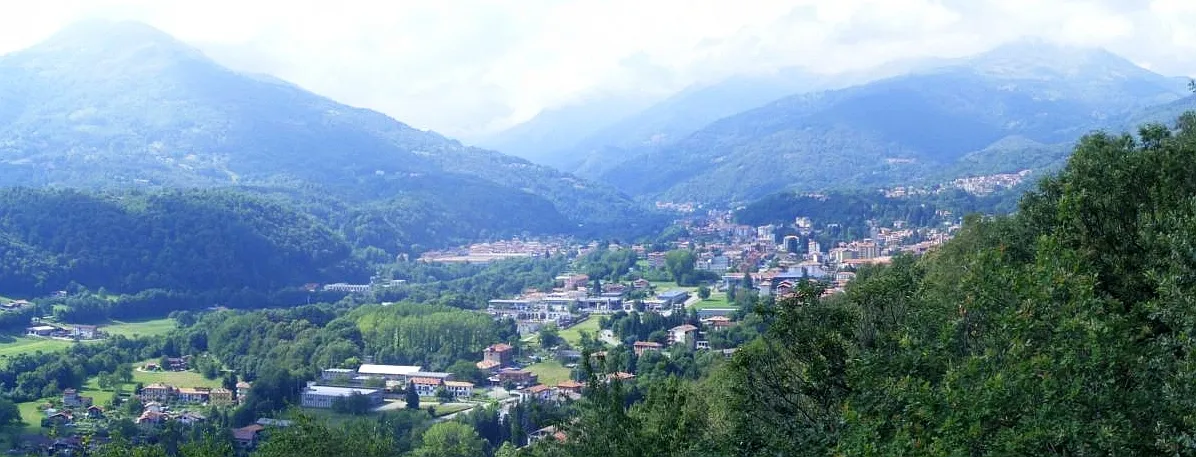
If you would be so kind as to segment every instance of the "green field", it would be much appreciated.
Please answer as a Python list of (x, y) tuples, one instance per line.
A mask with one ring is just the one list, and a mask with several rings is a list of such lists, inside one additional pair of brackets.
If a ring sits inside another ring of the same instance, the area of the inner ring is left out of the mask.
[(571, 369), (565, 367), (555, 360), (549, 360), (530, 365), (526, 369), (537, 375), (539, 383), (550, 386), (554, 386), (561, 382), (570, 379)]
[(43, 401), (34, 401), (32, 402), (25, 402), (17, 404), (24, 426), (21, 433), (33, 434), (37, 434), (42, 431), (40, 426), (41, 420), (44, 416), (36, 407)]
[(591, 315), (586, 319), (576, 324), (569, 328), (560, 331), (559, 336), (566, 340), (569, 344), (575, 347), (580, 346), (581, 331), (586, 331), (590, 333), (591, 337), (597, 338), (599, 330), (599, 316)]
[[(190, 371), (176, 372), (167, 371), (157, 372), (146, 372), (135, 369), (133, 373), (133, 379), (135, 383), (139, 382), (146, 385), (154, 383), (162, 383), (178, 387), (209, 387), (213, 388), (221, 386), (221, 379), (214, 379), (210, 380), (205, 378), (197, 372)], [(145, 362), (135, 365), (138, 369), (145, 364)]]
[(651, 284), (657, 294), (676, 289), (686, 290), (695, 294), (699, 287), (680, 286), (675, 282), (662, 282), (652, 281)]
[(728, 300), (728, 298), (725, 292), (712, 292), (710, 297), (704, 300), (698, 302), (693, 305), (692, 308), (699, 310), (710, 308), (735, 308)]
[(168, 318), (154, 320), (131, 322), (113, 321), (109, 324), (102, 326), (100, 329), (112, 335), (121, 335), (129, 337), (142, 336), (154, 336), (168, 333), (176, 328), (176, 323), (174, 319)]
[(75, 343), (68, 341), (36, 337), (15, 336), (7, 335), (0, 338), (0, 360), (20, 354), (27, 353), (32, 353), (37, 351), (48, 352), (60, 351), (69, 347)]

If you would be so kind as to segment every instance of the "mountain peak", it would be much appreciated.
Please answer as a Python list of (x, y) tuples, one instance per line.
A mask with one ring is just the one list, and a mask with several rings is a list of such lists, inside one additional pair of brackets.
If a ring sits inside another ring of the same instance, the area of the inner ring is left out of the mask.
[(976, 56), (964, 59), (961, 65), (991, 76), (1034, 79), (1049, 78), (1081, 78), (1104, 77), (1119, 75), (1124, 78), (1131, 75), (1151, 73), (1124, 58), (1099, 47), (1089, 47), (1061, 44), (1037, 38), (1026, 38), (1003, 44)]
[(133, 21), (87, 20), (69, 25), (46, 40), (30, 48), (4, 57), (24, 67), (44, 71), (70, 72), (74, 71), (105, 72), (150, 66), (160, 66), (184, 61), (209, 60), (200, 51), (147, 24)]

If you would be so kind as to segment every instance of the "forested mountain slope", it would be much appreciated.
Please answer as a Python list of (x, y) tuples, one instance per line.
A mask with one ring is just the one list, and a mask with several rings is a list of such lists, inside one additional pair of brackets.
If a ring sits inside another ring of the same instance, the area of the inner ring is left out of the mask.
[[(1043, 147), (1055, 152), (1094, 128), (1110, 126), (1118, 128), (1145, 107), (1171, 102), (1186, 95), (1181, 82), (1150, 72), (1106, 51), (1057, 47), (1036, 43), (1019, 43), (938, 68), (842, 90), (794, 96), (714, 122), (672, 146), (634, 158), (602, 175), (604, 179), (631, 193), (664, 199), (705, 201), (750, 200), (781, 189), (812, 190), (887, 186), (922, 181), (970, 156), (981, 172), (1010, 171), (1040, 163), (1033, 158)], [(1015, 148), (1014, 160), (973, 160), (986, 156), (980, 152), (1021, 142), (1032, 146)]]
[[(459, 205), (480, 213), (505, 201), (528, 202), (547, 221), (564, 214), (570, 223), (551, 228), (556, 231), (634, 220), (644, 214), (639, 207), (613, 189), (502, 154), (465, 146), (437, 134), (413, 128), (377, 112), (343, 105), (271, 77), (241, 74), (221, 67), (203, 54), (142, 23), (86, 22), (69, 28), (33, 48), (0, 57), (0, 185), (148, 188), (243, 185), (284, 187), (317, 186), (324, 192), (355, 202), (400, 198), (435, 205)], [(531, 220), (536, 214), (528, 212), (520, 220)], [(539, 229), (533, 223), (515, 229)], [(436, 223), (454, 224), (449, 218)]]

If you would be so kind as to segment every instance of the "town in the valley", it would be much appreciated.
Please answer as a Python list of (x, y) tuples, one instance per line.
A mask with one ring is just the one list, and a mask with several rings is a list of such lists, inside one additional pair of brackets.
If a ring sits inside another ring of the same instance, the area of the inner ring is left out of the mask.
[[(560, 403), (579, 399), (587, 382), (634, 382), (639, 376), (661, 376), (652, 370), (680, 360), (707, 360), (730, 357), (745, 340), (738, 329), (752, 303), (786, 297), (805, 282), (819, 284), (825, 296), (842, 292), (861, 267), (889, 263), (895, 255), (924, 253), (947, 241), (959, 227), (958, 220), (931, 227), (912, 227), (899, 220), (885, 225), (871, 222), (865, 238), (838, 240), (824, 235), (836, 225), (798, 215), (788, 223), (753, 226), (735, 223), (732, 211), (695, 209), (693, 205), (657, 205), (677, 213), (674, 238), (651, 243), (581, 242), (564, 238), (498, 240), (425, 253), (414, 262), (432, 265), (496, 265), (520, 259), (568, 257), (571, 267), (551, 278), (553, 288), (528, 288), (514, 295), (492, 297), (476, 311), (513, 326), (516, 337), (484, 346), (469, 375), (438, 368), (364, 360), (356, 364), (312, 367), (319, 374), (303, 381), (294, 410), (336, 414), (368, 414), (419, 407), (440, 422), (482, 407), (498, 405), (502, 414), (525, 401)], [(195, 364), (203, 354), (181, 354), (149, 360), (89, 382), (82, 390), (74, 388), (22, 408), (23, 421), (33, 424), (18, 445), (66, 453), (111, 438), (94, 434), (126, 423), (127, 433), (152, 435), (168, 424), (195, 426), (248, 399), (253, 384), (224, 369), (202, 376)], [(22, 339), (80, 345), (113, 337), (107, 326), (71, 324), (51, 316), (33, 316)], [(304, 284), (303, 291), (367, 302), (408, 286), (408, 280), (376, 278), (369, 283)], [(292, 424), (285, 414), (256, 417), (254, 423), (229, 429), (239, 449), (251, 452), (271, 428)], [(564, 439), (554, 426), (528, 429), (526, 443), (548, 438)], [(625, 271), (604, 271), (587, 264), (608, 257), (625, 259)], [(36, 306), (28, 300), (10, 300), (0, 305), (10, 314)], [(65, 300), (66, 290), (46, 300)], [(111, 328), (126, 335), (129, 329)]]

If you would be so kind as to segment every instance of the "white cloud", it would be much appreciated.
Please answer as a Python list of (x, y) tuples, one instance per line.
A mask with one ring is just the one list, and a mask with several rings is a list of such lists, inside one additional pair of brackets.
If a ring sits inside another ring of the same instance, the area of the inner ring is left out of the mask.
[(466, 136), (502, 128), (535, 115), (540, 110), (610, 91), (657, 97), (694, 83), (714, 81), (734, 74), (797, 66), (827, 73), (865, 69), (896, 60), (934, 56), (962, 56), (1023, 36), (1038, 36), (1065, 43), (1103, 46), (1163, 73), (1196, 75), (1196, 2), (1189, 0), (840, 0), (750, 0), (738, 3), (719, 0), (409, 0), (273, 1), (259, 0), (41, 0), (34, 2), (8, 2), (0, 7), (0, 53), (30, 46), (72, 21), (91, 16), (143, 20), (195, 45), (234, 68), (273, 74), (344, 102), (377, 109), (416, 126)]

